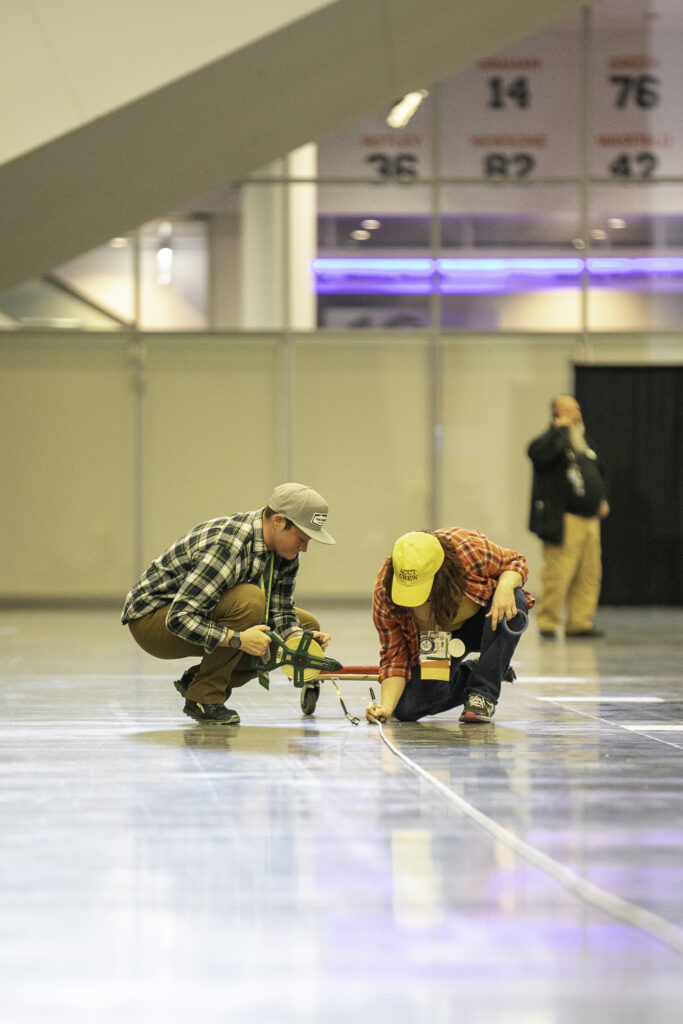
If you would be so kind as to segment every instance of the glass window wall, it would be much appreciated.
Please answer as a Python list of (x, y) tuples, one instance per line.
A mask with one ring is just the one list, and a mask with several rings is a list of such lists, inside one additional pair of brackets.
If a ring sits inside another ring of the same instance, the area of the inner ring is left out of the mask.
[(11, 329), (39, 322), (54, 326), (200, 330), (429, 329), (433, 330), (622, 331), (680, 328), (683, 245), (683, 130), (678, 112), (683, 7), (668, 0), (606, 0), (437, 83), (415, 83), (426, 94), (408, 122), (391, 127), (386, 109), (361, 119), (335, 135), (312, 142), (177, 212), (57, 268), (48, 278), (0, 296), (0, 328)]

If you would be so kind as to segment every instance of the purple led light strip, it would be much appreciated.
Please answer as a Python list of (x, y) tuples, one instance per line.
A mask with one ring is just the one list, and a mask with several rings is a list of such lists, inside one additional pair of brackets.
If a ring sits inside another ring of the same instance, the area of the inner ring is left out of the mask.
[(627, 286), (640, 280), (662, 276), (683, 278), (683, 257), (648, 257), (626, 258), (617, 257), (561, 258), (544, 258), (390, 259), (386, 258), (374, 259), (314, 259), (312, 264), (317, 294), (428, 294), (439, 289), (443, 294), (468, 293), (491, 294), (520, 291), (542, 287), (576, 287), (582, 274), (598, 279), (618, 278)]

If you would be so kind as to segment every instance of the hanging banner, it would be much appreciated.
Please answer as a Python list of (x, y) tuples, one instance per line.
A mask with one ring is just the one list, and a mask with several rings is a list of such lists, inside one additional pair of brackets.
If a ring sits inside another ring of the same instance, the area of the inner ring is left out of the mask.
[(440, 174), (445, 177), (467, 177), (490, 181), (519, 181), (543, 177), (572, 177), (580, 174), (580, 118), (581, 104), (580, 73), (580, 17), (574, 16), (559, 25), (478, 63), (443, 83), (441, 104), (442, 118), (442, 153)]
[(319, 174), (323, 177), (368, 179), (380, 183), (412, 183), (435, 176), (447, 179), (467, 179), (482, 182), (519, 182), (543, 179), (581, 179), (583, 171), (583, 78), (587, 75), (588, 174), (618, 182), (680, 176), (683, 165), (683, 122), (678, 107), (683, 85), (683, 21), (681, 0), (628, 0), (607, 0), (591, 7), (589, 60), (583, 60), (583, 16), (579, 13), (439, 83), (439, 167), (433, 167), (431, 129), (433, 97), (428, 96), (406, 128), (390, 128), (386, 123), (386, 110), (358, 122), (348, 130), (319, 143)]
[(320, 142), (318, 149), (318, 172), (321, 177), (349, 177), (374, 179), (379, 183), (409, 183), (432, 175), (431, 146), (431, 118), (430, 101), (428, 96), (405, 128), (390, 128), (385, 121), (390, 109), (357, 122), (345, 131)]
[(679, 1), (663, 0), (654, 5), (637, 0), (627, 5), (615, 2), (594, 6), (591, 78), (591, 174), (620, 181), (650, 180), (669, 175), (680, 175), (683, 167), (683, 134), (680, 110), (680, 93), (683, 82), (681, 56), (683, 37), (682, 7)]

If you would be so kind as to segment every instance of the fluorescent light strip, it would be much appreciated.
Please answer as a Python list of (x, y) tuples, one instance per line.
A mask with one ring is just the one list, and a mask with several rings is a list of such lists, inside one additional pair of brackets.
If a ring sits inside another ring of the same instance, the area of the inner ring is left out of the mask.
[[(538, 258), (393, 259), (389, 258), (317, 258), (312, 261), (317, 293), (378, 294), (428, 294), (439, 290), (443, 294), (491, 294), (523, 291), (527, 288), (577, 286), (579, 279), (584, 273), (601, 282), (616, 278), (624, 283), (661, 276), (677, 279), (683, 277), (683, 258), (671, 257), (611, 258)], [(669, 284), (676, 287), (682, 283), (669, 280)]]
[(547, 273), (550, 268), (556, 273), (565, 273), (577, 275), (583, 272), (585, 261), (579, 258), (474, 258), (470, 259), (442, 259), (434, 261), (437, 269), (444, 274), (474, 272), (494, 272), (507, 273), (515, 271), (525, 273)]
[(428, 258), (361, 258), (357, 259), (339, 258), (324, 259), (320, 258), (312, 260), (312, 266), (315, 273), (407, 273), (430, 274), (434, 272), (437, 262)]
[(683, 274), (683, 258), (673, 257), (612, 258), (604, 257), (602, 258), (589, 258), (585, 261), (590, 274), (601, 275), (605, 274), (622, 276), (664, 274)]

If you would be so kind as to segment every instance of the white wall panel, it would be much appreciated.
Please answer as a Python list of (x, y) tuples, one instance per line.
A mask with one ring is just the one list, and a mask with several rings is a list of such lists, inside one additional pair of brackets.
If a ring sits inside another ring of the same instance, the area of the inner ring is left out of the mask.
[(479, 529), (500, 545), (514, 548), (526, 555), (537, 590), (540, 544), (527, 528), (532, 467), (525, 451), (531, 439), (548, 427), (549, 402), (555, 394), (573, 390), (572, 362), (578, 355), (577, 339), (569, 335), (563, 338), (511, 336), (505, 334), (471, 338), (457, 337), (445, 342), (443, 361), (444, 444), (441, 525)]
[(132, 394), (126, 341), (105, 336), (37, 337), (24, 335), (4, 337), (0, 349), (0, 591), (4, 597), (109, 597), (126, 591), (133, 568), (134, 514), (133, 468), (134, 448)]
[[(146, 336), (147, 357), (141, 379), (136, 378), (126, 338), (107, 335), (5, 335), (0, 346), (0, 600), (99, 598), (121, 601), (138, 574), (135, 554), (140, 546), (143, 566), (195, 523), (213, 516), (256, 508), (266, 502), (274, 485), (290, 478), (316, 487), (330, 502), (329, 527), (337, 546), (311, 545), (303, 559), (297, 596), (315, 611), (315, 598), (369, 602), (377, 570), (401, 532), (433, 526), (460, 525), (478, 528), (498, 542), (524, 551), (531, 567), (531, 589), (537, 591), (541, 543), (526, 530), (532, 469), (525, 451), (530, 439), (546, 428), (550, 397), (573, 387), (573, 361), (579, 358), (612, 363), (683, 363), (683, 338), (679, 334), (594, 336), (585, 347), (579, 335), (454, 335), (441, 338), (440, 403), (443, 409), (443, 450), (436, 522), (432, 524), (432, 341), (426, 333), (397, 336), (352, 333), (314, 334), (287, 339), (274, 336)], [(136, 526), (136, 379), (142, 384), (142, 514), (140, 543)]]
[(148, 339), (146, 359), (142, 456), (143, 498), (142, 554), (145, 564), (195, 524), (217, 516), (251, 510), (264, 504), (279, 480), (283, 457), (280, 430), (282, 400), (278, 385), (279, 368), (278, 341), (243, 335), (241, 340), (186, 335), (176, 338), (164, 336)]
[(301, 595), (316, 594), (330, 597), (370, 599), (376, 574), (384, 558), (391, 552), (394, 539), (406, 531), (429, 527), (431, 488), (430, 446), (431, 442), (429, 351), (427, 339), (420, 335), (388, 340), (355, 333), (345, 336), (317, 337), (297, 343), (293, 443), (293, 468), (295, 477), (317, 488), (330, 503), (329, 530), (338, 543), (332, 549), (310, 545), (298, 590)]

